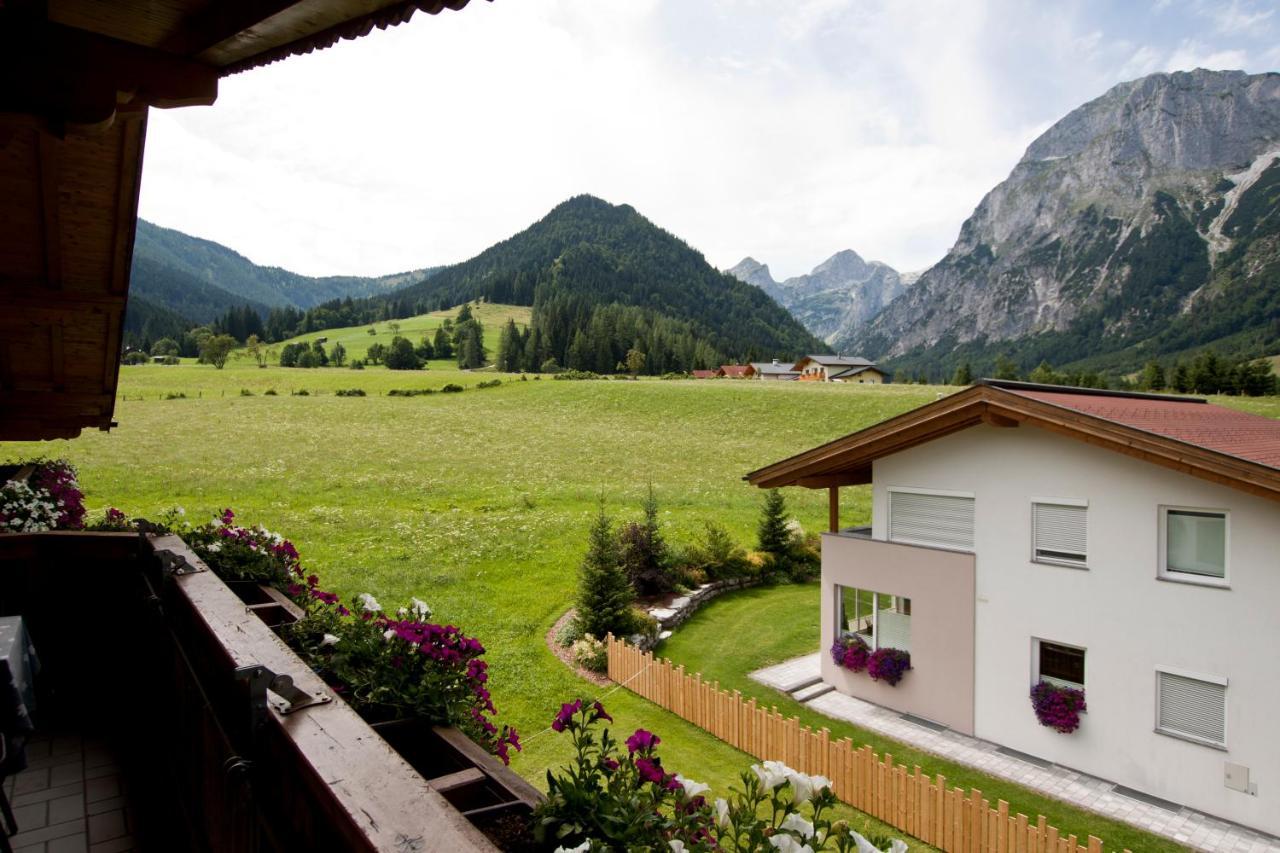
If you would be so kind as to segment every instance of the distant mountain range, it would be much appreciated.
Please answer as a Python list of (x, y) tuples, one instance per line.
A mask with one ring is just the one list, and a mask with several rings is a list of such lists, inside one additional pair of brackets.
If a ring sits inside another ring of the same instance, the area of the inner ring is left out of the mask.
[(938, 377), (965, 360), (981, 371), (1002, 353), (1027, 370), (1043, 359), (1056, 366), (1119, 372), (1135, 369), (1148, 359), (1184, 354), (1209, 345), (1235, 356), (1280, 352), (1280, 74), (1198, 71), (1154, 75), (1120, 85), (1067, 115), (1032, 143), (1009, 177), (983, 198), (946, 256), (866, 325), (832, 339), (838, 349), (884, 360), (901, 371), (928, 370)]
[(767, 265), (748, 257), (726, 272), (760, 288), (787, 309), (811, 332), (828, 343), (847, 338), (863, 325), (879, 314), (886, 305), (905, 291), (907, 284), (903, 276), (891, 267), (878, 261), (866, 262), (853, 250), (843, 250), (829, 258), (808, 274), (787, 279), (780, 283), (774, 280)]

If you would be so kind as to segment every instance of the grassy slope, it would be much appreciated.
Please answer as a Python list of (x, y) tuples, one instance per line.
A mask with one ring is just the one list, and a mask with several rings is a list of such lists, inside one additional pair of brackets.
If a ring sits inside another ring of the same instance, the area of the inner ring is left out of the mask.
[[(387, 604), (414, 594), (485, 641), (491, 652), (496, 700), (505, 720), (533, 736), (515, 768), (534, 779), (567, 756), (563, 740), (542, 732), (562, 700), (599, 692), (566, 670), (545, 648), (542, 635), (569, 604), (590, 516), (602, 492), (612, 513), (633, 518), (649, 481), (656, 487), (670, 539), (683, 540), (707, 518), (719, 519), (742, 541), (751, 541), (761, 495), (740, 480), (744, 472), (929, 401), (947, 389), (921, 386), (863, 386), (745, 382), (598, 382), (508, 381), (499, 389), (405, 399), (385, 397), (388, 388), (435, 387), (454, 381), (469, 387), (493, 373), (470, 374), (438, 361), (428, 371), (259, 369), (241, 360), (220, 371), (202, 365), (124, 367), (116, 415), (121, 427), (109, 433), (89, 432), (74, 441), (0, 445), (0, 458), (40, 454), (68, 457), (79, 466), (92, 510), (115, 504), (131, 514), (152, 515), (180, 503), (196, 518), (226, 505), (295, 539), (309, 565), (347, 595), (369, 589)], [(661, 733), (669, 766), (724, 789), (748, 763), (742, 754), (624, 692), (609, 698), (620, 730), (643, 725)], [(792, 489), (788, 500), (806, 529), (825, 525), (825, 494)], [(869, 493), (859, 488), (846, 490), (843, 513), (850, 522), (869, 517)], [(1244, 407), (1278, 415), (1280, 402), (1244, 401)], [(334, 388), (366, 388), (367, 398), (336, 398)], [(259, 392), (271, 386), (283, 396), (238, 396), (241, 387)], [(290, 387), (321, 393), (310, 397), (287, 397)], [(163, 401), (157, 397), (179, 390), (191, 399)], [(770, 595), (806, 594), (783, 588)], [(770, 662), (763, 650), (754, 665)]]
[(928, 771), (946, 775), (949, 786), (978, 787), (989, 800), (1006, 799), (1014, 811), (1030, 815), (1045, 814), (1058, 829), (1084, 837), (1090, 834), (1101, 836), (1109, 849), (1172, 851), (1185, 849), (1181, 845), (1155, 837), (1119, 822), (1111, 821), (949, 761), (907, 747), (878, 733), (821, 715), (779, 693), (755, 683), (746, 676), (752, 670), (814, 651), (820, 616), (818, 584), (807, 584), (769, 589), (752, 589), (717, 599), (695, 615), (658, 649), (657, 653), (719, 682), (722, 688), (753, 696), (814, 728), (830, 728), (833, 739), (850, 736), (856, 745), (870, 744), (879, 753), (891, 752), (895, 762), (910, 767), (917, 764)]
[[(330, 329), (304, 334), (275, 345), (279, 347), (286, 343), (309, 342), (321, 337), (327, 338), (326, 349), (330, 349), (336, 343), (341, 341), (350, 358), (363, 358), (371, 344), (377, 342), (388, 346), (394, 336), (389, 324), (395, 322), (399, 324), (399, 334), (407, 338), (416, 345), (424, 333), (433, 334), (446, 318), (456, 317), (457, 308), (407, 318), (397, 321), (386, 321), (368, 325)], [(485, 327), (486, 346), (492, 355), (496, 349), (502, 326), (511, 318), (520, 326), (526, 326), (530, 323), (532, 309), (528, 307), (480, 303), (472, 309)], [(370, 328), (376, 329), (376, 335), (367, 334)]]

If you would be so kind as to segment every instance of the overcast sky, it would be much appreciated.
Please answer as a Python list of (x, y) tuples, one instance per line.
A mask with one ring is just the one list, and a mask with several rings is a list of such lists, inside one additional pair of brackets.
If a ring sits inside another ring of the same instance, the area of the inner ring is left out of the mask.
[(1270, 0), (1144, 0), (1065, 2), (990, 0), (475, 0), (460, 13), (418, 14), (406, 25), (224, 80), (214, 107), (151, 112), (140, 214), (151, 221), (226, 244), (255, 261), (309, 274), (379, 274), (463, 260), (524, 228), (570, 195), (589, 193), (634, 207), (726, 269), (748, 254), (769, 265), (777, 279), (804, 272), (844, 247), (904, 270), (923, 269), (940, 259), (983, 194), (1006, 176), (1031, 141), (1058, 118), (1119, 82), (1157, 71), (1206, 67), (1266, 71), (1280, 69), (1280, 13)]

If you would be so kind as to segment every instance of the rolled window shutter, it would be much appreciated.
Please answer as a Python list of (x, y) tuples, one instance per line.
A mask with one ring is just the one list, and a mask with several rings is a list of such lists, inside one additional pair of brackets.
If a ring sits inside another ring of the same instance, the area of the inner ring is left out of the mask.
[(948, 496), (895, 491), (890, 493), (890, 536), (891, 540), (913, 542), (969, 550), (974, 547), (974, 498), (968, 497)]
[(1226, 686), (1166, 672), (1158, 672), (1159, 696), (1159, 711), (1158, 728), (1170, 733), (1185, 735), (1219, 745), (1225, 745), (1225, 702)]
[(1037, 558), (1084, 563), (1087, 557), (1087, 508), (1082, 506), (1036, 503), (1033, 507), (1034, 545)]

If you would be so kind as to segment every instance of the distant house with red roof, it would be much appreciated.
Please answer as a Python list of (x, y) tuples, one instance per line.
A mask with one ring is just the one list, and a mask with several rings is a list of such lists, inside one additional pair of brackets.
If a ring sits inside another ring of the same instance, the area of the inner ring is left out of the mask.
[[(1280, 421), (1191, 398), (984, 380), (974, 386), (750, 473), (746, 479), (762, 489), (795, 486), (829, 489), (830, 531), (822, 539), (820, 648), (854, 647), (911, 664), (896, 686), (821, 655), (820, 676), (839, 692), (1113, 783), (1115, 796), (1152, 797), (1280, 835), (1280, 785), (1266, 784), (1280, 764), (1273, 709), (1280, 703)], [(870, 486), (871, 514), (866, 527), (843, 527), (839, 501), (841, 487)], [(1087, 713), (1059, 715), (1052, 708), (1087, 700)]]
[(721, 365), (717, 372), (717, 376), (724, 378), (741, 379), (749, 379), (754, 377), (755, 373), (755, 368), (749, 364), (742, 365), (732, 364)]

